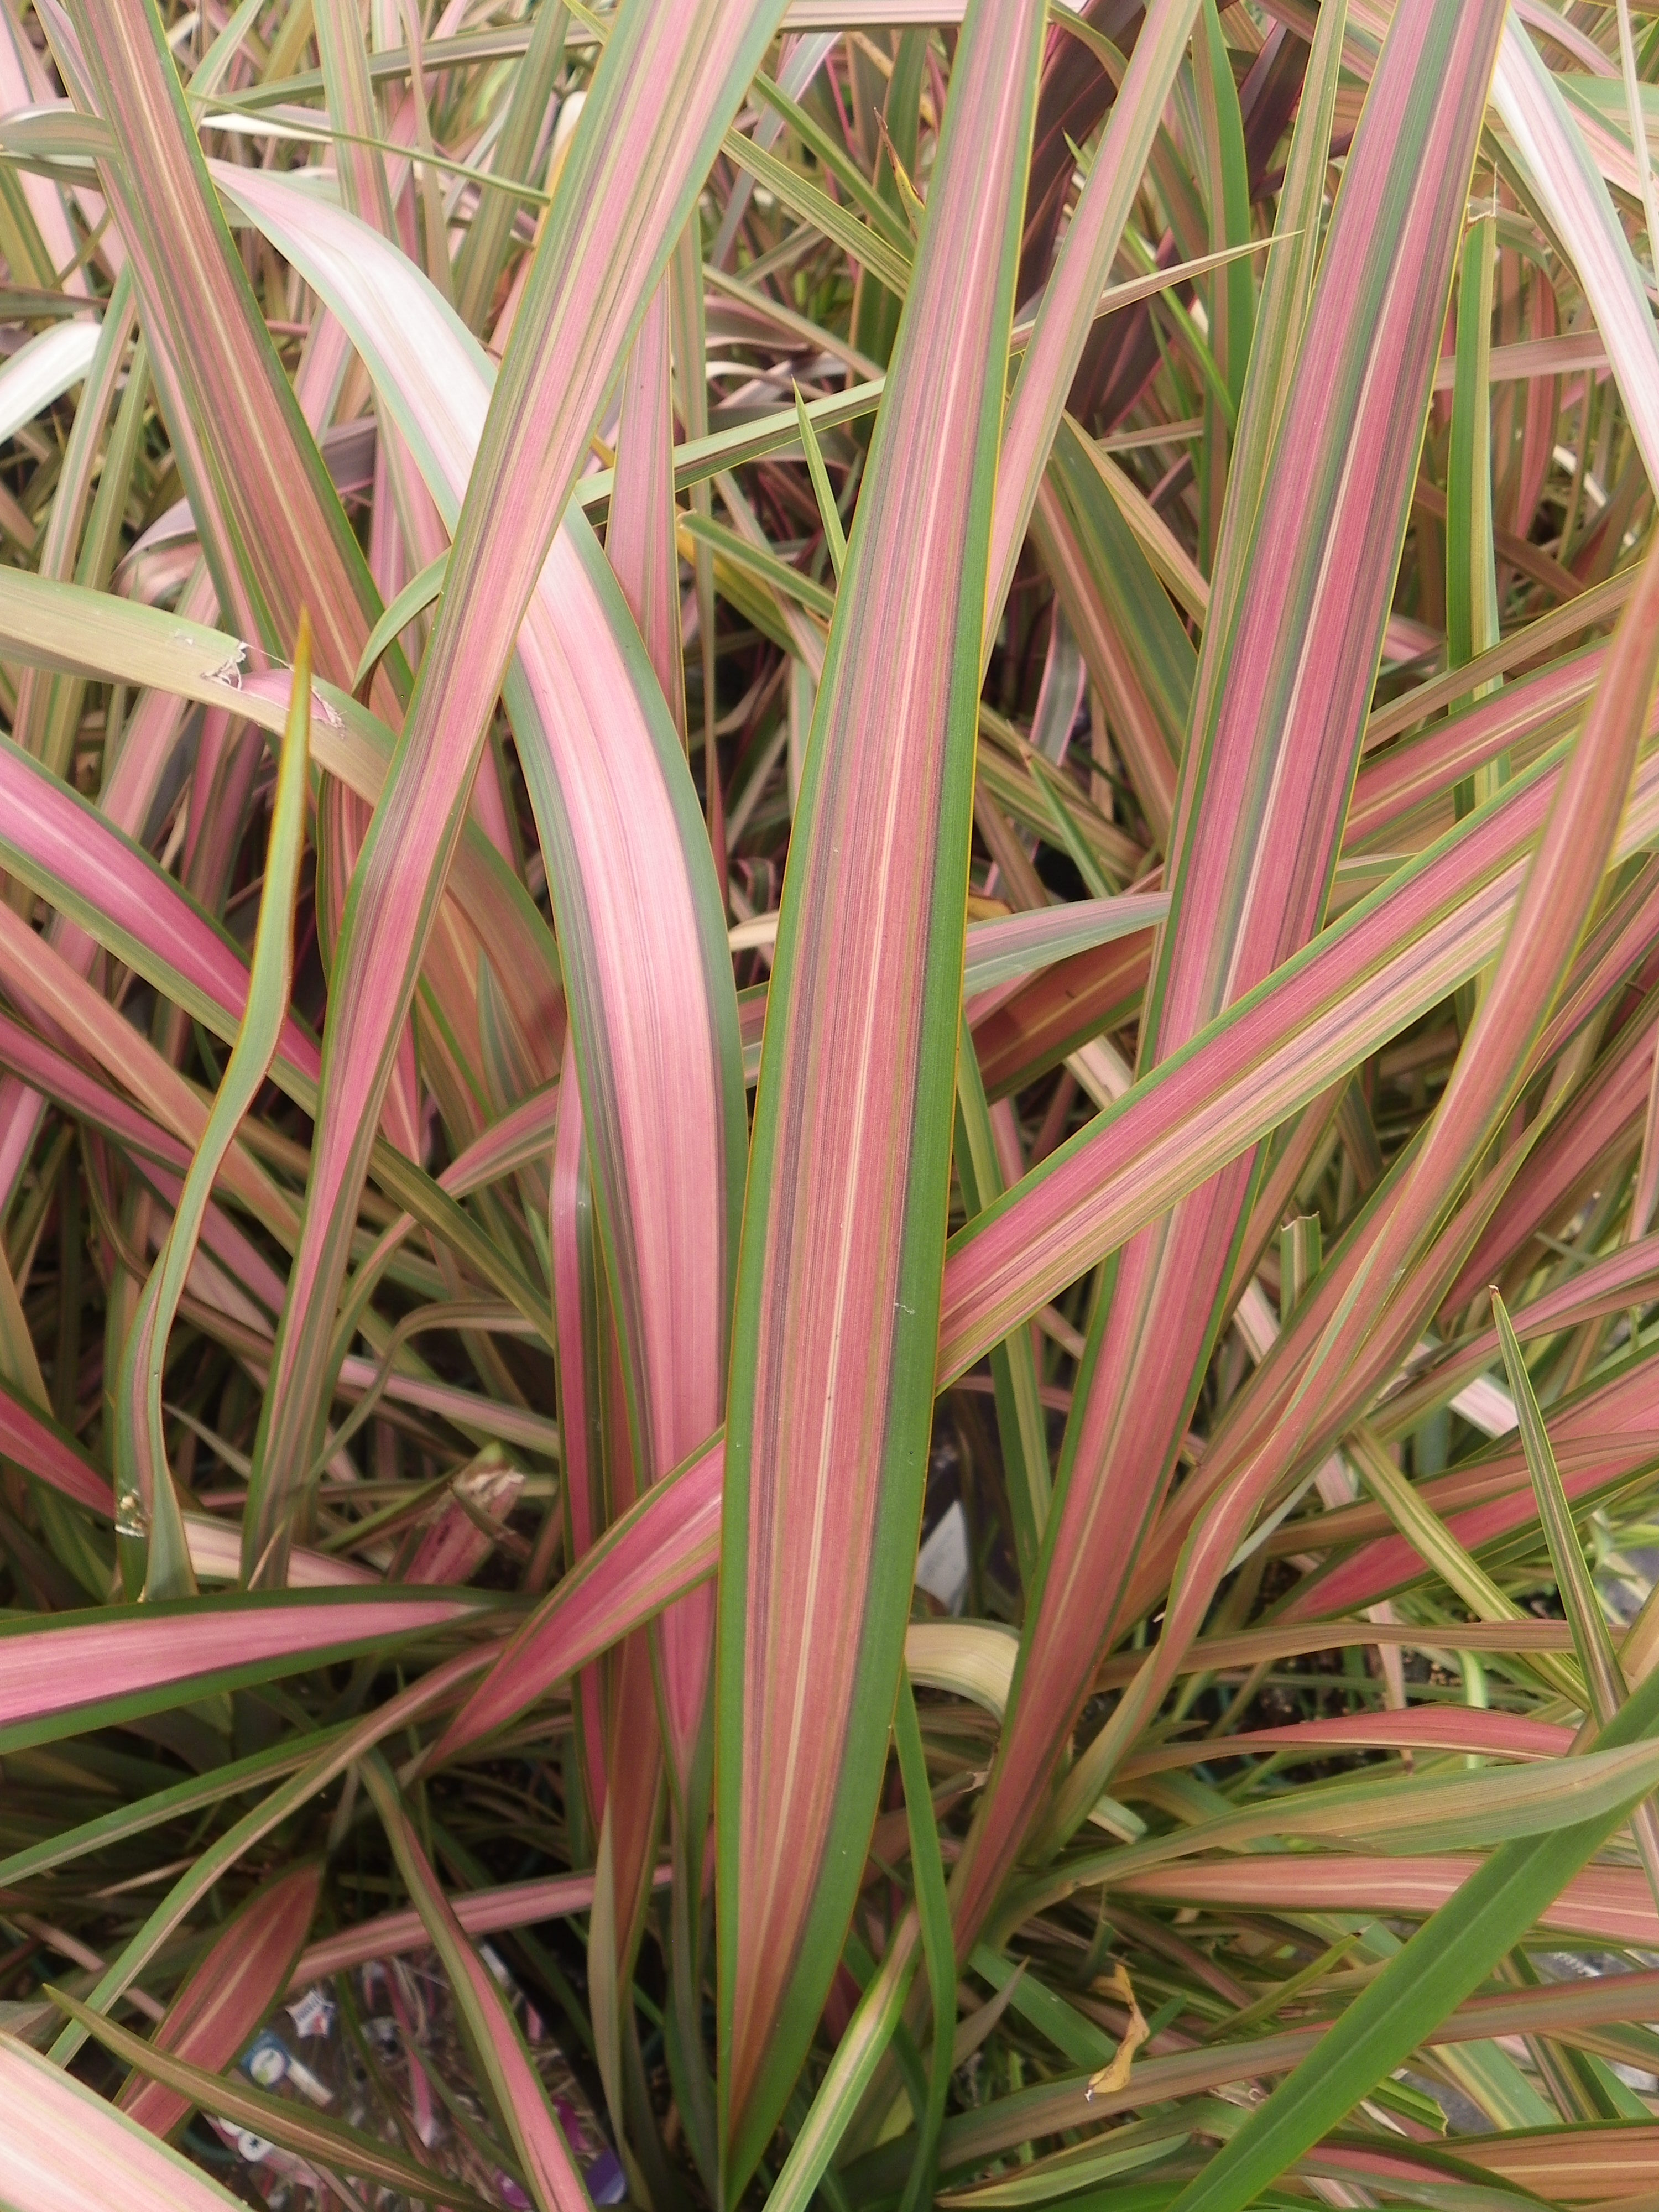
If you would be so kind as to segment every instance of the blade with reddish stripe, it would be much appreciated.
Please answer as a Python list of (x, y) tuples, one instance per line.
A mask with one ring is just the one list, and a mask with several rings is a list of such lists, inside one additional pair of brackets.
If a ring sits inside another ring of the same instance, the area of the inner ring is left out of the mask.
[[(271, 1571), (303, 1499), (333, 1312), (346, 1261), (349, 1224), (393, 1054), (498, 691), (532, 603), (619, 352), (629, 342), (782, 9), (782, 0), (627, 1), (608, 34), (516, 315), (459, 506), (444, 599), (390, 779), (363, 850), (334, 967), (323, 1084), (302, 1239), (278, 1341), (269, 1419), (256, 1447), (249, 1560), (275, 1541)], [(591, 1076), (601, 1030), (579, 1020), (577, 1048), (598, 1182), (626, 1139), (617, 1115), (641, 1102), (623, 1078), (607, 1098)], [(726, 1314), (708, 1289), (719, 1268), (672, 1316), (688, 1356), (704, 1360), (712, 1334), (717, 1358), (684, 1395), (667, 1382), (657, 1407), (717, 1391)], [(628, 832), (621, 847), (643, 878), (609, 879), (611, 905), (629, 926), (659, 889), (626, 793), (617, 791)], [(647, 1421), (651, 1399), (629, 1375), (644, 1477), (672, 1467), (713, 1424), (665, 1436)], [(653, 985), (707, 994), (706, 946), (695, 927), (678, 933), (672, 969), (652, 968)], [(552, 654), (543, 679), (573, 702), (566, 718), (585, 726), (586, 635)], [(695, 1080), (697, 1109), (677, 1095), (676, 1109), (714, 1127), (721, 1164), (741, 1131), (727, 1131), (706, 1045)], [(660, 1294), (639, 1272), (641, 1254), (611, 1254), (630, 1364), (641, 1359), (629, 1293)], [(568, 529), (554, 549), (555, 575), (586, 597), (616, 586), (607, 568), (602, 584)], [(629, 1167), (667, 1186), (680, 1182), (672, 1150)], [(581, 851), (579, 827), (558, 809), (542, 824), (544, 846), (566, 836)], [(715, 1244), (726, 1232), (726, 1177), (708, 1194)], [(580, 930), (586, 910), (564, 907), (561, 932)], [(601, 887), (584, 884), (592, 911)], [(620, 1215), (604, 1224), (619, 1240)]]
[[(1171, 910), (1149, 984), (1139, 1048), (1144, 1067), (1179, 1048), (1307, 941), (1322, 921), (1390, 605), (1462, 217), (1503, 15), (1497, 0), (1457, 10), (1405, 0), (1396, 10), (1349, 160), (1262, 484), (1235, 477), (1228, 501), (1255, 503), (1254, 525), (1236, 539), (1241, 586), (1213, 592), (1226, 616), (1206, 627), (1170, 845)], [(953, 1887), (959, 1939), (978, 1927), (1030, 1825), (1113, 1623), (1128, 1565), (1168, 1483), (1218, 1328), (1241, 1218), (1249, 1204), (1255, 1154), (1245, 1152), (1215, 1182), (1120, 1255), (1090, 1333), (1056, 1482), (1054, 1504), (999, 1756)]]
[(235, 1686), (463, 1625), (480, 1612), (483, 1601), (445, 1593), (416, 1597), (394, 1589), (377, 1593), (325, 1590), (270, 1596), (212, 1597), (57, 1615), (40, 1626), (27, 1615), (0, 1623), (0, 1747), (15, 1747), (114, 1723)]
[(734, 1331), (722, 1552), (717, 1735), (722, 2188), (736, 2202), (783, 2107), (837, 1963), (876, 1808), (919, 1528), (944, 1236), (982, 628), (1005, 357), (1043, 15), (1024, 0), (981, 0), (966, 17), (923, 234), (860, 500), (813, 715), (781, 908), (757, 1103)]
[[(155, 2033), (154, 2045), (210, 2072), (219, 2072), (237, 2057), (286, 1988), (315, 1913), (323, 1871), (319, 1863), (311, 1862), (276, 1876), (257, 1891), (217, 1935), (206, 1954), (182, 1984)], [(161, 2137), (173, 2134), (192, 2107), (185, 2095), (133, 2075), (116, 2101), (137, 2122)]]
[(118, 2203), (127, 2212), (231, 2212), (244, 2201), (226, 2192), (196, 2165), (167, 2147), (66, 2071), (9, 2036), (0, 2036), (0, 2100), (3, 2100), (6, 2155), (5, 2201), (18, 2212), (104, 2212)]
[(652, 1487), (570, 1570), (501, 1653), (501, 1658), (457, 1717), (439, 1747), (438, 1757), (447, 1757), (511, 1719), (552, 1686), (714, 1574), (719, 1561), (724, 1441), (717, 1436), (673, 1474)]
[[(722, 1419), (729, 1299), (745, 1131), (736, 1004), (712, 863), (684, 753), (657, 679), (672, 672), (648, 659), (619, 586), (583, 516), (573, 507), (536, 583), (505, 690), (549, 866), (572, 1018), (572, 1058), (588, 1146), (600, 1246), (623, 1350), (623, 1403), (645, 1480), (656, 1480), (708, 1437)], [(349, 215), (319, 208), (289, 185), (223, 170), (224, 183), (305, 271), (350, 331), (447, 520), (456, 520), (485, 420), (493, 370), (483, 350), (414, 267)], [(705, 1708), (713, 1601), (697, 1595), (660, 1624), (665, 1698), (677, 1779), (689, 1772)]]

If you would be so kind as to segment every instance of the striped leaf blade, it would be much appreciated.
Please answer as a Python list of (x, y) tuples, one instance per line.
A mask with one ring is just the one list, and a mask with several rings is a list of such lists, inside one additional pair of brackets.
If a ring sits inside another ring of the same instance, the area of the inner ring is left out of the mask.
[(220, 1688), (281, 1677), (319, 1659), (386, 1648), (392, 1642), (463, 1625), (478, 1615), (481, 1601), (458, 1593), (415, 1594), (389, 1589), (242, 1595), (55, 1614), (43, 1626), (27, 1614), (0, 1626), (0, 1746), (9, 1749), (166, 1708)]
[[(1236, 481), (1231, 497), (1255, 505), (1254, 527), (1234, 540), (1244, 584), (1220, 592), (1227, 619), (1206, 627), (1170, 845), (1171, 908), (1147, 990), (1139, 1045), (1143, 1068), (1176, 1048), (1307, 941), (1322, 921), (1389, 610), (1457, 238), (1504, 11), (1495, 0), (1458, 10), (1406, 0), (1395, 11), (1345, 177), (1262, 487)], [(1033, 1818), (1116, 1615), (1128, 1565), (1168, 1484), (1217, 1330), (1255, 1164), (1247, 1151), (1216, 1182), (1118, 1255), (1084, 1356), (1011, 1710), (975, 1830), (954, 1879), (959, 1936), (977, 1929)]]
[(7, 2150), (6, 2200), (20, 2212), (105, 2212), (112, 2202), (131, 2208), (131, 2212), (227, 2212), (242, 2202), (67, 2072), (9, 2036), (0, 2036), (0, 2092), (5, 2101)]
[(1551, 1013), (1567, 979), (1627, 814), (1626, 799), (1659, 677), (1659, 562), (1649, 556), (1604, 668), (1589, 715), (1559, 781), (1493, 973), (1440, 1104), (1346, 1239), (1342, 1267), (1328, 1269), (1317, 1293), (1304, 1301), (1241, 1402), (1232, 1434), (1218, 1436), (1194, 1498), (1224, 1489), (1225, 1511), (1240, 1534), (1279, 1474), (1333, 1444), (1413, 1347), (1528, 1145), (1513, 1145), (1459, 1209), (1458, 1200), (1522, 1091)]
[(720, 1558), (724, 1441), (719, 1437), (653, 1487), (578, 1559), (508, 1644), (439, 1746), (438, 1757), (447, 1757), (508, 1721), (558, 1682), (714, 1575)]
[(275, 655), (286, 650), (306, 602), (316, 611), (319, 674), (346, 682), (379, 606), (368, 569), (274, 348), (215, 198), (155, 0), (118, 0), (90, 6), (71, 0), (57, 51), (72, 98), (109, 125), (110, 151), (100, 169), (131, 258), (157, 386), (223, 611), (246, 635)]
[[(722, 1418), (730, 1278), (734, 1265), (744, 1130), (736, 1005), (714, 872), (682, 745), (653, 665), (590, 526), (574, 506), (538, 578), (504, 690), (548, 862), (606, 1264), (622, 1334), (626, 1400), (646, 1480), (655, 1480), (706, 1438)], [(305, 272), (351, 333), (447, 523), (457, 522), (485, 423), (493, 372), (486, 355), (412, 264), (361, 222), (279, 182), (225, 170), (223, 182)], [(709, 1605), (701, 1598), (665, 1626), (671, 1720), (677, 1760), (687, 1764), (703, 1709), (711, 1626)], [(284, 1462), (283, 1426), (274, 1422), (269, 1451), (274, 1470)]]
[(921, 1501), (946, 1206), (980, 661), (1002, 384), (1043, 15), (1023, 0), (983, 0), (969, 12), (958, 52), (920, 256), (905, 306), (818, 688), (782, 903), (757, 1104), (738, 1279), (726, 1448), (717, 1705), (721, 2142), (726, 2201), (739, 2195), (782, 2108), (839, 1957), (876, 1805), (899, 1668)]
[(1040, 302), (1008, 410), (994, 525), (989, 605), (994, 618), (1006, 599), (1062, 411), (1111, 270), (1198, 8), (1200, 0), (1154, 0), (1146, 17)]
[[(1133, 1231), (1192, 1189), (1474, 973), (1499, 949), (1523, 878), (1527, 854), (1540, 831), (1567, 750), (1559, 744), (1502, 788), (1483, 808), (1437, 841), (1145, 1076), (1117, 1105), (1070, 1139), (956, 1237), (947, 1268), (939, 1372), (947, 1381)], [(1659, 759), (1644, 753), (1611, 857), (1619, 861), (1640, 850), (1659, 822)], [(1138, 1196), (1115, 1179), (1116, 1161), (1138, 1122), (1152, 1149), (1180, 1164), (1161, 1193), (1144, 1181)], [(1149, 1108), (1166, 1084), (1192, 1101), (1174, 1114)], [(1207, 1103), (1200, 1114), (1187, 1083), (1205, 1087)], [(1352, 988), (1363, 968), (1370, 982), (1364, 993)], [(1340, 970), (1348, 980), (1325, 995)]]
[[(257, 1513), (249, 1514), (249, 1563), (275, 1540), (272, 1573), (301, 1494), (354, 1202), (367, 1167), (368, 1143), (478, 763), (487, 724), (619, 354), (629, 340), (782, 9), (782, 0), (732, 6), (720, 0), (623, 0), (589, 91), (519, 308), (458, 515), (447, 587), (393, 767), (354, 881), (331, 980), (331, 1018), (302, 1237), (276, 1346), (270, 1420), (256, 1452)], [(596, 1096), (586, 1095), (596, 1161), (605, 1139)], [(652, 1472), (660, 1472), (683, 1455), (673, 1448), (641, 1453)]]
[[(322, 1866), (314, 1860), (278, 1875), (261, 1887), (222, 1931), (176, 1993), (154, 2037), (154, 2046), (216, 2073), (233, 2062), (287, 1987), (315, 1912), (322, 1881)], [(158, 2136), (172, 2135), (191, 2107), (185, 2095), (133, 2075), (116, 2100), (120, 2107)]]

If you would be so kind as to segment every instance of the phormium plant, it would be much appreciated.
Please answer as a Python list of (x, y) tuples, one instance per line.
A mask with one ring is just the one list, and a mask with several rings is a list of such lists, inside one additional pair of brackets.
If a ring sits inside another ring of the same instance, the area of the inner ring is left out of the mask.
[(1659, 349), (1658, 21), (1620, 0), (0, 0), (0, 2200), (19, 2210), (226, 2203), (849, 2208), (1068, 2206), (1073, 2212), (1651, 2204), (1659, 2105)]

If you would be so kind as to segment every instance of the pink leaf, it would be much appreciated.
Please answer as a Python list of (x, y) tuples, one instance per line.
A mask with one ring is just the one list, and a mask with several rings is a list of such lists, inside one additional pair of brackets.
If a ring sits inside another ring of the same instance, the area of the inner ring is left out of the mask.
[(0, 2107), (4, 2112), (5, 2201), (13, 2212), (234, 2212), (242, 2201), (231, 2197), (192, 2164), (161, 2143), (57, 2065), (7, 2036), (0, 2035)]
[[(231, 1920), (181, 1985), (153, 2036), (155, 2045), (210, 2072), (218, 2073), (234, 2059), (285, 1989), (313, 1916), (322, 1881), (322, 1865), (313, 1862), (267, 1882)], [(161, 2137), (173, 2134), (191, 2108), (188, 2099), (156, 2081), (131, 2075), (116, 2101), (138, 2124)]]

